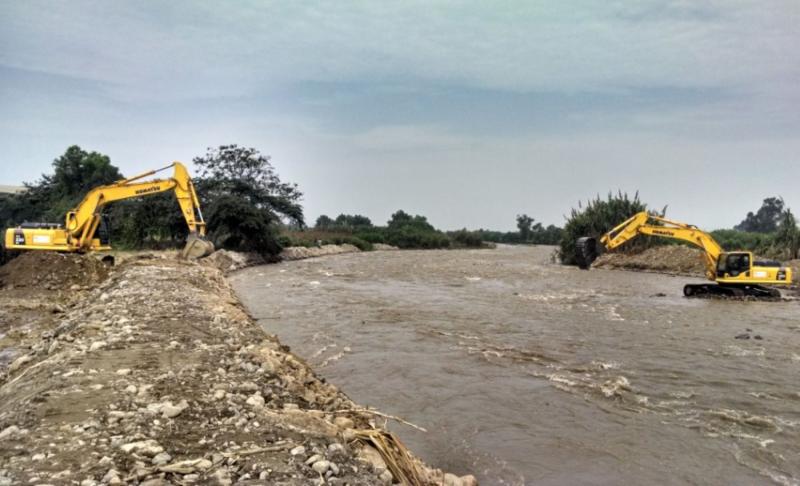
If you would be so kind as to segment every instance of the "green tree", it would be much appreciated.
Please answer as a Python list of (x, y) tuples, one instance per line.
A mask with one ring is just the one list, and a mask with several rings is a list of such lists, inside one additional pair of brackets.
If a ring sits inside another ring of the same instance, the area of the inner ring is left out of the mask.
[(755, 213), (749, 212), (744, 220), (738, 225), (734, 227), (734, 229), (747, 232), (770, 233), (775, 232), (784, 215), (784, 200), (780, 197), (771, 197), (763, 200), (761, 208)]
[(206, 155), (193, 159), (199, 175), (196, 185), (207, 214), (209, 235), (218, 247), (236, 250), (255, 251), (265, 254), (276, 254), (281, 250), (277, 240), (278, 226), (283, 221), (302, 227), (305, 223), (301, 203), (302, 195), (296, 184), (282, 182), (271, 163), (269, 156), (262, 155), (255, 148), (246, 148), (235, 145), (224, 145), (217, 148), (209, 148)]
[(73, 144), (64, 153), (52, 162), (53, 174), (43, 174), (39, 180), (33, 183), (25, 183), (26, 191), (4, 197), (0, 204), (0, 219), (5, 227), (28, 221), (42, 221), (62, 223), (67, 211), (75, 207), (90, 189), (97, 186), (114, 182), (123, 177), (118, 168), (112, 165), (108, 156), (95, 152), (88, 152)]
[(520, 237), (521, 242), (526, 242), (530, 241), (532, 232), (533, 231), (532, 226), (535, 219), (525, 214), (516, 216), (517, 226), (519, 231)]
[(800, 230), (798, 230), (796, 219), (788, 208), (783, 214), (776, 232), (774, 239), (775, 244), (784, 252), (787, 253), (790, 259), (794, 259), (798, 258), (798, 251), (800, 248)]
[(315, 229), (327, 229), (331, 228), (334, 224), (334, 220), (327, 216), (323, 214), (318, 217), (315, 223)]

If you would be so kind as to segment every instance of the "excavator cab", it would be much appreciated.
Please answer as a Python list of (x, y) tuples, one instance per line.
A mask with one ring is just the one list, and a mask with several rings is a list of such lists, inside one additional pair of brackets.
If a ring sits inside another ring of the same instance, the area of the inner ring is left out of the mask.
[(721, 254), (718, 260), (716, 272), (717, 277), (720, 278), (737, 277), (742, 274), (748, 275), (751, 271), (752, 259), (752, 254), (749, 252), (733, 252)]

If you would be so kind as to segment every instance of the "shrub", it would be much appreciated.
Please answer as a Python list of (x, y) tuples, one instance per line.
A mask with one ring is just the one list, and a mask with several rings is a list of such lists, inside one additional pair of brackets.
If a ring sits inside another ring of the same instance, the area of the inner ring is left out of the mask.
[(455, 246), (474, 248), (479, 248), (483, 246), (483, 239), (481, 234), (476, 231), (469, 231), (465, 228), (460, 230), (448, 233)]
[[(559, 255), (562, 263), (568, 265), (577, 265), (575, 258), (575, 243), (578, 238), (589, 236), (597, 237), (605, 233), (625, 220), (637, 213), (646, 210), (646, 205), (639, 200), (638, 192), (630, 199), (627, 194), (620, 191), (616, 196), (610, 193), (605, 201), (599, 197), (589, 201), (584, 209), (580, 204), (578, 209), (573, 208), (564, 228), (560, 246)], [(639, 237), (625, 244), (626, 248), (646, 246), (650, 244), (649, 238)]]

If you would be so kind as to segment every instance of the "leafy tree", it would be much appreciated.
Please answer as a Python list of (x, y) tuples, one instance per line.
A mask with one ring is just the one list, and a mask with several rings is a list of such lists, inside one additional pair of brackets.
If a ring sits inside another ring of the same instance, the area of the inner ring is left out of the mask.
[(532, 225), (535, 219), (525, 214), (517, 215), (516, 219), (517, 223), (517, 228), (519, 229), (520, 239), (523, 242), (527, 242), (530, 240), (532, 231)]
[(783, 214), (776, 232), (774, 239), (776, 246), (788, 253), (789, 259), (794, 259), (798, 258), (798, 251), (800, 248), (800, 230), (798, 230), (796, 219), (788, 208)]
[(784, 215), (784, 200), (780, 197), (771, 197), (763, 200), (761, 208), (755, 213), (749, 212), (744, 220), (738, 225), (733, 228), (737, 230), (749, 232), (768, 233), (775, 232)]
[(66, 212), (77, 205), (89, 189), (97, 186), (114, 182), (122, 178), (118, 168), (112, 165), (108, 156), (95, 152), (87, 152), (76, 145), (72, 145), (64, 153), (52, 162), (53, 174), (43, 174), (39, 180), (33, 183), (26, 183), (26, 191), (8, 197), (0, 210), (1, 217), (6, 225), (32, 221), (63, 222)]
[(193, 159), (199, 175), (196, 185), (207, 214), (209, 237), (220, 247), (237, 250), (251, 250), (266, 254), (275, 254), (281, 250), (277, 240), (277, 226), (284, 220), (299, 226), (305, 225), (301, 203), (302, 195), (296, 184), (285, 183), (281, 181), (270, 161), (270, 157), (262, 155), (255, 148), (246, 148), (235, 145), (224, 145), (214, 149), (209, 148), (205, 156)]
[(318, 217), (315, 223), (315, 229), (328, 229), (334, 226), (334, 220), (327, 216), (323, 214)]
[(338, 229), (347, 230), (353, 230), (361, 228), (368, 228), (372, 227), (372, 222), (368, 217), (360, 215), (354, 215), (340, 214), (336, 219), (333, 226)]

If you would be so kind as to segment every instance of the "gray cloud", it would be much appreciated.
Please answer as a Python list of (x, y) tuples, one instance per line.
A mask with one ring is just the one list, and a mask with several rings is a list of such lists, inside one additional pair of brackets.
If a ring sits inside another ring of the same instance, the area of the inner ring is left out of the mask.
[(358, 211), (383, 221), (398, 206), (428, 214), (441, 226), (512, 227), (515, 213), (524, 211), (556, 224), (575, 200), (612, 189), (639, 190), (656, 205), (670, 204), (674, 215), (706, 225), (731, 225), (766, 196), (779, 193), (800, 209), (792, 181), (800, 174), (796, 166), (800, 65), (793, 54), (799, 40), (800, 8), (796, 2), (575, 2), (480, 4), (449, 2), (356, 3), (352, 2), (34, 2), (0, 2), (0, 93), (4, 184), (33, 179), (72, 142), (106, 152), (129, 173), (171, 158), (188, 159), (214, 144), (236, 142), (256, 146), (274, 155), (280, 172), (306, 188), (308, 213)]

